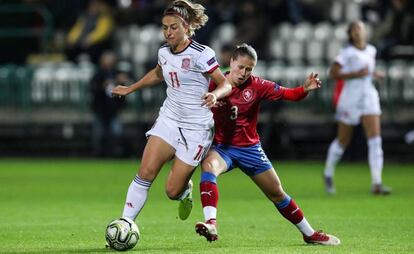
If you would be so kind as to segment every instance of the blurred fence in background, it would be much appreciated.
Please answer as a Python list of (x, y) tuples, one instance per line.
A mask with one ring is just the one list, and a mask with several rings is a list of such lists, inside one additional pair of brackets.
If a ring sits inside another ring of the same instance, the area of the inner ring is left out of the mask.
[[(91, 123), (89, 82), (96, 68), (89, 61), (76, 64), (68, 62), (50, 63), (46, 62), (35, 65), (0, 65), (0, 155), (64, 155), (89, 156), (91, 151)], [(255, 69), (255, 74), (289, 87), (300, 85), (310, 72), (318, 72), (324, 85), (319, 91), (310, 94), (306, 100), (298, 103), (280, 102), (264, 105), (259, 121), (259, 129), (262, 134), (262, 141), (271, 158), (324, 158), (328, 144), (335, 135), (334, 109), (332, 103), (334, 81), (328, 78), (328, 66), (346, 40), (346, 25), (325, 23), (315, 24), (303, 23), (293, 26), (286, 22), (271, 29), (269, 36), (268, 59), (259, 60)], [(388, 62), (377, 62), (377, 69), (385, 72), (387, 78), (377, 84), (381, 99), (384, 146), (386, 154), (393, 154), (396, 158), (413, 159), (413, 147), (404, 143), (404, 134), (414, 128), (414, 62), (400, 60)], [(127, 107), (122, 113), (122, 120), (125, 126), (124, 136), (127, 155), (138, 154), (145, 143), (144, 133), (152, 124), (165, 97), (165, 84), (139, 91), (127, 96)], [(133, 25), (117, 29), (115, 36), (115, 49), (119, 57), (132, 63), (135, 79), (140, 77), (156, 64), (156, 56), (158, 48), (163, 39), (158, 26), (154, 24), (141, 26)], [(232, 41), (235, 33), (235, 26), (225, 22), (215, 30), (211, 45), (218, 53), (221, 46)], [(354, 150), (357, 158), (365, 158), (365, 144), (359, 143)]]
[[(88, 63), (75, 64), (68, 62), (56, 64), (47, 63), (37, 66), (26, 66), (6, 65), (0, 66), (0, 110), (3, 114), (2, 121), (16, 121), (15, 115), (5, 116), (4, 112), (12, 112), (26, 115), (25, 121), (34, 120), (29, 117), (39, 110), (48, 110), (58, 112), (62, 110), (70, 111), (80, 115), (87, 115), (89, 111), (90, 94), (89, 89), (89, 82), (94, 72), (94, 66)], [(330, 117), (333, 112), (332, 98), (334, 82), (328, 78), (328, 66), (322, 65), (300, 65), (286, 66), (278, 62), (271, 62), (259, 61), (254, 71), (256, 75), (278, 82), (285, 86), (291, 87), (301, 85), (309, 72), (318, 72), (323, 83), (323, 87), (315, 93), (311, 93), (307, 99), (299, 103), (290, 104), (290, 107), (310, 111), (316, 115)], [(409, 119), (405, 119), (403, 113), (408, 110), (411, 114), (414, 107), (414, 63), (401, 61), (385, 63), (378, 63), (378, 69), (386, 72), (386, 78), (377, 84), (386, 121), (391, 122), (401, 122), (413, 120), (413, 116)], [(165, 85), (160, 85), (150, 89), (145, 89), (132, 94), (127, 97), (129, 110), (138, 118), (148, 112), (158, 112), (158, 107), (165, 98)], [(309, 119), (292, 119), (296, 121), (305, 121)]]

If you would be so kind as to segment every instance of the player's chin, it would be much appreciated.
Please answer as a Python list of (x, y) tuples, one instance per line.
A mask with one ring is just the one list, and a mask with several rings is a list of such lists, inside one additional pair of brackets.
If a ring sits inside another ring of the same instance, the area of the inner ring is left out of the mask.
[(240, 85), (242, 84), (247, 80), (243, 78), (238, 78), (237, 81), (237, 85)]

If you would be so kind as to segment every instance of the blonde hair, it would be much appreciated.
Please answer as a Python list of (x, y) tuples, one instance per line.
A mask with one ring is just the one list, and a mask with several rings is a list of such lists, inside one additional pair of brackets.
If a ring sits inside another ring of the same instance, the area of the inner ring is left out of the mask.
[(195, 30), (199, 29), (205, 25), (208, 20), (208, 16), (204, 13), (205, 9), (201, 4), (192, 3), (191, 1), (187, 0), (176, 0), (164, 11), (164, 15), (173, 15), (178, 17), (187, 25), (189, 30), (187, 35), (191, 37), (194, 35)]

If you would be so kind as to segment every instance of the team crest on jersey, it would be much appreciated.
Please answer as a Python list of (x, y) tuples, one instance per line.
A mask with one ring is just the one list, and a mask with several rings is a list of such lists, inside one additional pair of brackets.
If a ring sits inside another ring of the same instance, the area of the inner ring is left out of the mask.
[(243, 90), (242, 95), (244, 99), (246, 102), (250, 102), (253, 98), (253, 92), (250, 88), (246, 88), (248, 89)]
[(184, 70), (188, 71), (190, 70), (191, 62), (190, 58), (184, 58), (183, 57), (182, 62), (181, 68)]

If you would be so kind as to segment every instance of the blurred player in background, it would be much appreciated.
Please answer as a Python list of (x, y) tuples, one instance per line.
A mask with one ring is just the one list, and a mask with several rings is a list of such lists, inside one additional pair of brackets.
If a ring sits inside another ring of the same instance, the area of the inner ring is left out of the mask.
[[(311, 73), (302, 86), (290, 89), (281, 86), (273, 82), (251, 75), (257, 61), (256, 51), (250, 46), (245, 43), (233, 50), (230, 66), (230, 72), (226, 73), (226, 79), (234, 86), (229, 96), (219, 101), (217, 107), (213, 108), (215, 123), (215, 131), (214, 144), (202, 164), (202, 172), (200, 186), (200, 193), (205, 222), (198, 222), (195, 227), (197, 233), (206, 237), (208, 241), (214, 241), (218, 239), (216, 219), (218, 198), (219, 193), (216, 178), (221, 174), (238, 167), (253, 180), (284, 217), (295, 225), (302, 232), (305, 242), (327, 245), (340, 245), (340, 240), (334, 236), (325, 234), (312, 228), (305, 218), (302, 211), (291, 197), (284, 192), (280, 180), (271, 163), (262, 149), (259, 136), (256, 129), (260, 103), (264, 100), (283, 100), (298, 101), (307, 96), (308, 92), (319, 88), (321, 83), (316, 74)], [(210, 89), (216, 88), (216, 84), (211, 82)]]
[[(192, 186), (191, 177), (195, 169), (212, 143), (214, 122), (210, 108), (221, 98), (231, 92), (231, 86), (220, 71), (213, 50), (190, 39), (196, 29), (200, 28), (207, 22), (208, 18), (204, 13), (204, 6), (185, 0), (176, 0), (164, 12), (162, 20), (163, 33), (167, 42), (158, 50), (158, 64), (141, 79), (130, 86), (117, 86), (111, 92), (116, 96), (125, 96), (137, 90), (165, 81), (167, 85), (167, 96), (160, 110), (159, 115), (154, 125), (146, 134), (148, 139), (137, 174), (129, 187), (123, 212), (122, 217), (134, 220), (146, 202), (149, 188), (157, 176), (163, 165), (173, 159), (172, 165), (166, 183), (166, 192), (169, 198), (175, 200), (180, 200), (179, 217), (184, 220), (188, 218), (192, 208)], [(208, 92), (210, 78), (218, 84), (217, 89)]]
[(375, 47), (367, 43), (367, 33), (364, 23), (360, 21), (350, 23), (348, 30), (349, 44), (342, 49), (331, 67), (330, 73), (332, 78), (338, 80), (343, 80), (344, 84), (337, 101), (336, 116), (338, 123), (337, 136), (329, 146), (324, 173), (324, 180), (327, 193), (331, 194), (335, 194), (335, 189), (333, 181), (336, 163), (341, 159), (345, 149), (350, 143), (354, 127), (361, 122), (364, 129), (367, 140), (368, 150), (368, 160), (371, 174), (372, 186), (371, 190), (373, 194), (380, 194), (385, 195), (391, 193), (391, 189), (382, 185), (383, 154), (380, 127), (380, 119), (381, 111), (379, 97), (378, 93), (373, 83), (373, 78), (383, 78), (385, 74), (375, 71), (375, 61), (376, 51)]

